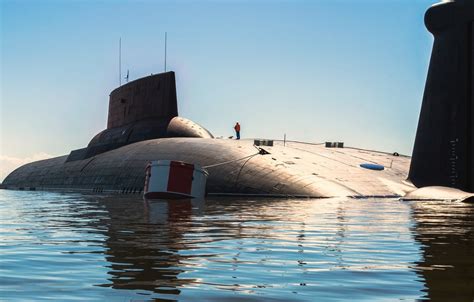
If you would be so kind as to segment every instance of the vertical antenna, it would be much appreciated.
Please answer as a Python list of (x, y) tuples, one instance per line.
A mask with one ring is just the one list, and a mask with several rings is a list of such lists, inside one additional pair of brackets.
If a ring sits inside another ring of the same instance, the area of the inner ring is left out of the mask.
[(165, 32), (165, 49), (164, 64), (164, 69), (165, 73), (167, 68), (166, 67), (167, 51), (167, 32)]
[(121, 36), (119, 39), (119, 86), (121, 86)]

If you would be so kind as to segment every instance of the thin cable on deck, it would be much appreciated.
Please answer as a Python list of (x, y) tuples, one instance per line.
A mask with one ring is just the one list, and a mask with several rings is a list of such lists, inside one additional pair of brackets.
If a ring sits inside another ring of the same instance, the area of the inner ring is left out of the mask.
[(260, 152), (253, 154), (240, 158), (224, 162), (219, 163), (206, 166), (201, 167), (206, 169), (208, 168), (211, 168), (223, 165), (228, 164), (239, 161), (255, 156), (260, 154)]

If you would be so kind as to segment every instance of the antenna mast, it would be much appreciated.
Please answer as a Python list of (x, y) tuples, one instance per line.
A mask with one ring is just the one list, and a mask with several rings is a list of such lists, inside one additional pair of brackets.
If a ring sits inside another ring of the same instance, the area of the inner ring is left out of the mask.
[(119, 86), (121, 86), (121, 36), (119, 39)]
[(166, 67), (167, 51), (167, 32), (165, 32), (165, 48), (164, 63), (164, 70), (166, 73), (167, 68)]

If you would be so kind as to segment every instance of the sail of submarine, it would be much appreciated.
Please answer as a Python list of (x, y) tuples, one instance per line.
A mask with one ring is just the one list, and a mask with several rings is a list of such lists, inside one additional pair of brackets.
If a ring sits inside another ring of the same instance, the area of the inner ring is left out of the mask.
[[(348, 196), (359, 198), (376, 197), (403, 197), (407, 199), (474, 199), (474, 123), (473, 88), (474, 72), (474, 2), (465, 0), (439, 3), (429, 8), (425, 15), (425, 25), (435, 37), (412, 157), (402, 156), (353, 148), (327, 148), (322, 145), (291, 142), (284, 145), (280, 142), (264, 149), (270, 154), (258, 154), (252, 140), (237, 140), (217, 139), (205, 128), (187, 119), (178, 116), (175, 77), (174, 72), (167, 72), (142, 78), (126, 84), (112, 91), (110, 95), (107, 128), (93, 137), (86, 148), (71, 151), (68, 155), (26, 164), (8, 175), (1, 186), (8, 189), (63, 190), (128, 193), (142, 193), (145, 175), (144, 170), (148, 162), (154, 160), (176, 160), (208, 166), (207, 192), (211, 194), (227, 194), (273, 196), (335, 197)], [(361, 162), (385, 167), (377, 171), (361, 167)], [(229, 163), (224, 165), (215, 165), (223, 162)]]

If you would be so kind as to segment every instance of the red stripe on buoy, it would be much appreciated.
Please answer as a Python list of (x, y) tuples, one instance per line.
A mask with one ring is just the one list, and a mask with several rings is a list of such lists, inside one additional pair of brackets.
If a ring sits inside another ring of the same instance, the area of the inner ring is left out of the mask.
[(191, 192), (193, 177), (194, 169), (194, 165), (180, 162), (172, 161), (170, 163), (170, 169), (167, 190), (169, 192), (176, 192), (189, 195)]
[(149, 183), (151, 176), (151, 163), (148, 163), (145, 169), (145, 182), (144, 191), (145, 193), (148, 192), (149, 188)]

